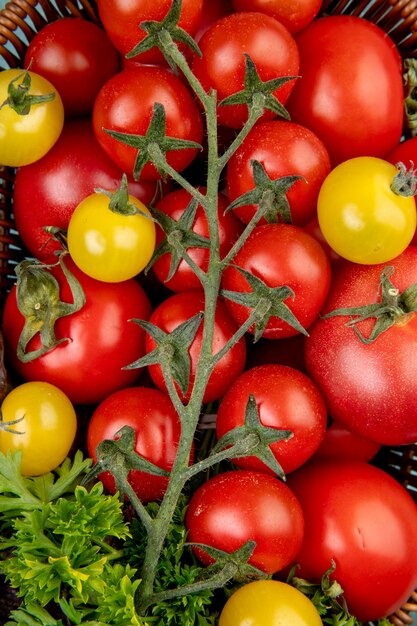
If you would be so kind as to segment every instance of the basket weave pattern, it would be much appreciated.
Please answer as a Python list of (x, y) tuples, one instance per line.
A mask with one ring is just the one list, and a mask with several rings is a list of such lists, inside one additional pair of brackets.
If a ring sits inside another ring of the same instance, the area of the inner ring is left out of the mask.
[[(48, 23), (65, 16), (80, 17), (98, 23), (99, 19), (94, 1), (82, 0), (54, 0), (54, 5), (48, 0), (14, 0), (7, 3), (0, 13), (0, 69), (22, 67), (24, 56), (27, 46), (38, 31)], [(397, 45), (403, 57), (417, 57), (417, 0), (323, 0), (321, 11), (321, 15), (347, 14), (359, 16), (371, 21), (387, 32)], [(14, 268), (25, 256), (25, 249), (14, 226), (12, 201), (14, 180), (14, 169), (0, 166), (0, 310), (8, 291), (15, 280)], [(417, 444), (395, 448), (384, 448), (377, 457), (375, 462), (390, 473), (409, 490), (413, 497), (417, 501)], [(414, 623), (409, 613), (417, 610), (417, 590), (407, 603), (391, 617), (391, 622), (397, 626), (410, 625)]]

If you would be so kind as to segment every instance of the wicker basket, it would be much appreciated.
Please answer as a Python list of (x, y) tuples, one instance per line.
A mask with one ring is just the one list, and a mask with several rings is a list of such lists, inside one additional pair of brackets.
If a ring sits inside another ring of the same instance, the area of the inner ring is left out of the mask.
[[(15, 0), (6, 3), (4, 9), (0, 11), (0, 49), (1, 69), (9, 67), (21, 67), (27, 46), (35, 34), (45, 25), (50, 22), (65, 16), (81, 17), (94, 22), (99, 23), (95, 2), (85, 0)], [(362, 17), (376, 23), (390, 35), (397, 45), (403, 57), (417, 57), (417, 0), (323, 0), (321, 11), (322, 15), (350, 14)], [(17, 263), (25, 257), (25, 250), (14, 226), (12, 201), (14, 178), (14, 170), (0, 166), (0, 310), (8, 291), (15, 280), (14, 269)], [(390, 473), (409, 490), (417, 502), (417, 444), (395, 448), (383, 448), (376, 458), (375, 463)], [(410, 613), (417, 611), (417, 590), (407, 603), (391, 617), (391, 622), (397, 626), (410, 625), (414, 623)]]

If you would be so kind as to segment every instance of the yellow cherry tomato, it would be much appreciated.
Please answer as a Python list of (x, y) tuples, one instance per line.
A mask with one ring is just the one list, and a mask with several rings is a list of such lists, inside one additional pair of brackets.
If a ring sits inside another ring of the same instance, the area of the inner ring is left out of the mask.
[[(83, 200), (77, 207), (71, 217), (67, 233), (67, 240), (69, 253), (76, 264), (84, 273), (98, 280), (106, 282), (119, 282), (132, 278), (142, 271), (151, 258), (155, 247), (156, 235), (155, 225), (152, 219), (138, 213), (127, 215), (112, 211), (109, 206), (110, 199), (105, 193), (94, 193)], [(142, 202), (129, 194), (129, 203), (136, 206), (139, 211), (150, 216), (150, 212)]]
[[(0, 164), (7, 166), (16, 167), (29, 164), (38, 160), (48, 152), (60, 136), (64, 122), (64, 109), (60, 95), (49, 81), (34, 72), (16, 69), (0, 71)], [(9, 85), (19, 101), (24, 91), (28, 98), (26, 110), (23, 102), (15, 109), (10, 98)], [(51, 98), (41, 102), (31, 99), (39, 96)]]
[(317, 610), (311, 601), (297, 589), (286, 583), (273, 580), (259, 580), (244, 585), (232, 594), (225, 604), (221, 613), (218, 626), (322, 626), (322, 621)]
[(33, 381), (18, 385), (4, 399), (1, 408), (0, 435), (0, 452), (4, 453), (22, 451), (22, 474), (28, 476), (38, 476), (53, 470), (63, 462), (68, 454), (75, 438), (77, 423), (76, 413), (70, 400), (60, 389), (50, 383)]
[(324, 181), (319, 193), (317, 207), (320, 229), (326, 241), (336, 253), (352, 262), (363, 264), (377, 264), (387, 262), (400, 254), (410, 244), (416, 229), (416, 205), (413, 197), (400, 195), (392, 190), (391, 185), (398, 172), (396, 166), (382, 159), (374, 157), (356, 157), (343, 162), (334, 168)]

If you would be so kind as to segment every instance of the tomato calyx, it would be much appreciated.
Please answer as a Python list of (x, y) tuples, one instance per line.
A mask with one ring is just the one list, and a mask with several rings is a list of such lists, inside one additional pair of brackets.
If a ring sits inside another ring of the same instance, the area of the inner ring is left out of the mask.
[(123, 368), (127, 370), (144, 367), (159, 363), (161, 366), (165, 376), (170, 380), (171, 378), (177, 383), (180, 390), (184, 395), (187, 392), (190, 379), (191, 362), (188, 350), (197, 332), (203, 318), (203, 313), (199, 313), (179, 325), (169, 333), (165, 332), (157, 326), (148, 321), (136, 319), (131, 320), (140, 326), (150, 335), (157, 345), (155, 349), (139, 359)]
[(192, 228), (198, 207), (198, 203), (196, 199), (192, 198), (177, 222), (164, 212), (154, 208), (151, 210), (157, 222), (165, 233), (165, 237), (156, 248), (151, 259), (145, 269), (146, 274), (154, 263), (162, 256), (167, 253), (171, 254), (171, 261), (169, 271), (165, 281), (168, 282), (173, 276), (177, 270), (181, 260), (186, 257), (189, 258), (185, 251), (191, 247), (206, 248), (210, 248), (210, 240), (194, 232)]
[(404, 74), (403, 74), (405, 93), (404, 103), (406, 122), (408, 127), (411, 131), (415, 131), (417, 127), (417, 59), (408, 58), (404, 60)]
[[(379, 335), (386, 331), (392, 326), (406, 320), (413, 313), (417, 311), (417, 283), (414, 284), (407, 288), (401, 293), (394, 285), (389, 278), (394, 272), (394, 267), (388, 265), (381, 273), (380, 277), (379, 290), (381, 294), (381, 298), (380, 302), (354, 307), (338, 308), (322, 316), (323, 319), (338, 316), (351, 316), (351, 318), (345, 325), (353, 328), (360, 340), (365, 344), (369, 344), (376, 340)], [(357, 327), (360, 322), (370, 318), (376, 318), (375, 323), (368, 337), (365, 337)]]
[(233, 447), (233, 458), (241, 458), (249, 456), (255, 456), (271, 469), (275, 473), (281, 478), (285, 479), (284, 470), (270, 448), (270, 444), (284, 440), (288, 440), (293, 437), (293, 432), (289, 430), (283, 430), (266, 426), (263, 425), (260, 419), (257, 404), (254, 396), (250, 393), (245, 411), (245, 420), (243, 426), (238, 426), (229, 431), (213, 446), (212, 454), (231, 446)]
[[(73, 314), (81, 309), (85, 303), (85, 295), (79, 282), (66, 266), (64, 262), (64, 254), (62, 254), (57, 264), (53, 266), (43, 264), (39, 261), (25, 260), (18, 265), (15, 270), (17, 276), (16, 291), (17, 306), (24, 317), (25, 321), (19, 340), (17, 348), (17, 356), (23, 362), (29, 362), (52, 350), (61, 343), (70, 341), (70, 338), (57, 339), (55, 333), (55, 323), (62, 317)], [(58, 281), (48, 270), (56, 265), (60, 266), (69, 285), (73, 299), (73, 303), (63, 302), (60, 298), (60, 289)], [(31, 339), (39, 333), (42, 348), (27, 352), (27, 347)]]
[(262, 81), (256, 69), (255, 64), (248, 53), (244, 53), (245, 63), (244, 89), (220, 101), (218, 106), (246, 104), (249, 108), (255, 108), (260, 116), (262, 115), (265, 109), (271, 111), (276, 115), (289, 120), (290, 116), (287, 110), (273, 93), (284, 84), (299, 77), (293, 76), (286, 76), (266, 81)]
[(417, 191), (417, 180), (416, 171), (412, 162), (408, 170), (406, 167), (401, 161), (394, 166), (398, 169), (398, 171), (391, 184), (391, 190), (397, 195), (405, 197), (411, 197), (416, 195)]
[(86, 476), (83, 482), (87, 484), (104, 471), (110, 471), (114, 478), (116, 486), (116, 490), (121, 494), (126, 493), (130, 499), (132, 489), (129, 488), (128, 475), (131, 470), (138, 470), (158, 476), (168, 476), (169, 472), (161, 468), (150, 461), (143, 457), (135, 451), (136, 437), (136, 433), (135, 429), (129, 426), (125, 426), (116, 432), (113, 440), (107, 439), (100, 442), (96, 449), (96, 453), (97, 461)]
[(109, 198), (109, 202), (108, 206), (111, 211), (117, 214), (122, 215), (129, 216), (138, 214), (148, 219), (155, 221), (150, 214), (143, 212), (134, 204), (130, 202), (129, 195), (127, 175), (123, 173), (120, 184), (114, 192), (106, 190), (102, 188), (96, 188), (94, 192), (103, 194)]
[(140, 22), (140, 28), (148, 34), (131, 51), (126, 54), (126, 58), (130, 59), (155, 47), (159, 48), (166, 59), (171, 68), (176, 72), (176, 67), (172, 60), (170, 50), (173, 45), (176, 49), (176, 42), (184, 44), (192, 49), (195, 54), (201, 57), (201, 52), (199, 47), (192, 37), (183, 29), (178, 25), (180, 17), (181, 7), (182, 3), (181, 0), (173, 0), (171, 7), (165, 17), (161, 21), (149, 20)]
[(307, 336), (307, 332), (290, 309), (284, 302), (290, 296), (293, 300), (295, 296), (294, 292), (289, 286), (270, 287), (258, 277), (237, 265), (229, 264), (244, 276), (252, 290), (251, 292), (243, 292), (221, 289), (221, 294), (226, 298), (240, 305), (250, 308), (255, 319), (255, 323), (254, 342), (258, 341), (262, 336), (271, 317), (276, 317), (280, 318), (299, 332)]
[(275, 223), (279, 222), (292, 223), (290, 206), (286, 195), (290, 188), (299, 180), (304, 177), (297, 175), (286, 176), (275, 179), (271, 179), (260, 162), (252, 159), (251, 163), (255, 187), (237, 198), (228, 206), (227, 211), (246, 205), (259, 205), (257, 216), (262, 217), (269, 223)]
[[(31, 107), (36, 104), (52, 101), (56, 97), (54, 92), (42, 95), (33, 95), (29, 93), (31, 86), (31, 77), (28, 71), (24, 71), (10, 81), (8, 88), (8, 98), (0, 105), (0, 109), (7, 105), (19, 115), (27, 115), (31, 112)], [(21, 83), (17, 83), (20, 79)]]
[(169, 151), (184, 149), (201, 149), (202, 147), (199, 143), (192, 141), (166, 136), (166, 113), (163, 105), (157, 102), (155, 102), (153, 109), (152, 117), (145, 135), (139, 135), (104, 129), (107, 134), (124, 144), (137, 149), (137, 153), (133, 171), (133, 176), (134, 180), (138, 180), (143, 169), (147, 163), (151, 162), (163, 178), (166, 174), (165, 168), (166, 164), (165, 154)]

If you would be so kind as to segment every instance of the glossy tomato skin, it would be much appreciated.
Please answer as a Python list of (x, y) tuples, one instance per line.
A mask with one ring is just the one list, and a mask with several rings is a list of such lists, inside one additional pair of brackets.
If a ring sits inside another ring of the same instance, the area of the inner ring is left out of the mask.
[(34, 381), (17, 385), (7, 395), (1, 404), (1, 425), (16, 421), (18, 422), (8, 428), (16, 432), (8, 432), (0, 427), (0, 450), (3, 454), (21, 452), (22, 456), (21, 471), (24, 476), (38, 476), (54, 470), (61, 464), (69, 453), (77, 431), (77, 418), (75, 410), (69, 398), (59, 389), (55, 386), (43, 381)]
[[(184, 259), (181, 260), (175, 273), (171, 279), (167, 281), (172, 257), (170, 253), (164, 253), (153, 265), (153, 270), (160, 281), (164, 283), (170, 290), (177, 292), (202, 289), (201, 282), (195, 273)], [(225, 212), (229, 202), (227, 198), (223, 193), (218, 193), (218, 225), (220, 252), (221, 259), (225, 256), (244, 229), (240, 220), (231, 212)], [(177, 189), (165, 195), (155, 207), (175, 221), (180, 219), (191, 200), (191, 194), (184, 189)], [(207, 272), (210, 254), (209, 248), (200, 248), (194, 247), (187, 249), (187, 253), (203, 271)], [(192, 229), (197, 234), (210, 239), (207, 219), (203, 207), (199, 204)], [(157, 226), (156, 246), (160, 243), (164, 236), (162, 229)], [(205, 193), (205, 188), (200, 188), (201, 193)]]
[[(402, 134), (403, 114), (403, 94), (401, 57), (393, 42), (384, 31), (370, 21), (354, 16), (334, 15), (316, 19), (295, 36), (300, 55), (300, 76), (287, 103), (292, 120), (309, 128), (323, 141), (334, 165), (353, 157), (365, 155), (383, 157), (397, 145)], [(378, 100), (378, 107), (373, 105)]]
[[(305, 329), (308, 329), (320, 313), (329, 289), (331, 274), (329, 261), (323, 249), (315, 239), (298, 227), (287, 224), (266, 224), (256, 227), (234, 258), (233, 263), (260, 278), (270, 287), (289, 286), (296, 296), (285, 299), (285, 303)], [(276, 339), (297, 335), (298, 331), (276, 316), (271, 316), (262, 337)], [(251, 290), (247, 281), (237, 269), (230, 266), (223, 272), (222, 287), (227, 290), (246, 292)], [(225, 299), (226, 306), (236, 321), (241, 324), (247, 320), (250, 311), (247, 307)]]
[[(290, 206), (292, 223), (298, 226), (303, 226), (317, 214), (317, 199), (321, 185), (331, 169), (329, 154), (324, 145), (312, 131), (292, 122), (277, 120), (272, 120), (256, 124), (229, 161), (227, 169), (227, 193), (231, 202), (255, 187), (251, 163), (254, 159), (260, 162), (269, 177), (273, 180), (284, 176), (297, 175), (302, 177), (289, 190), (286, 195)], [(246, 225), (256, 212), (258, 205), (245, 205), (233, 210)], [(265, 223), (264, 217), (261, 223)]]
[(317, 203), (317, 215), (321, 232), (331, 248), (342, 257), (356, 263), (373, 264), (388, 262), (401, 253), (410, 244), (416, 229), (416, 208), (414, 198), (396, 192), (394, 186), (400, 170), (384, 159), (364, 156), (348, 159), (331, 170), (325, 179), (319, 191)]
[(316, 16), (322, 4), (322, 0), (233, 0), (233, 5), (236, 11), (253, 11), (262, 12), (273, 17), (282, 23), (293, 34), (305, 28)]
[[(97, 5), (100, 18), (107, 33), (114, 45), (124, 57), (129, 52), (145, 37), (146, 33), (140, 26), (141, 21), (161, 21), (171, 8), (171, 0), (134, 0), (128, 3), (123, 0), (98, 0)], [(181, 11), (178, 25), (191, 35), (196, 32), (202, 13), (203, 0), (183, 0), (181, 4)], [(139, 55), (134, 58), (144, 64), (164, 63), (164, 57), (156, 47)]]
[[(53, 85), (45, 78), (34, 72), (25, 72), (19, 69), (7, 69), (0, 72), (0, 100), (2, 105), (0, 111), (0, 163), (5, 166), (16, 167), (31, 164), (42, 158), (54, 145), (61, 134), (64, 122), (64, 109), (61, 97)], [(12, 82), (16, 90), (24, 88), (23, 81), (29, 77), (30, 87), (27, 93), (33, 96), (54, 96), (50, 99), (31, 105), (28, 112), (24, 114), (19, 113), (7, 103), (9, 86)]]
[(318, 612), (311, 600), (296, 588), (284, 582), (275, 580), (256, 580), (239, 587), (228, 599), (222, 610), (219, 621), (219, 626), (244, 626), (249, 623), (258, 626), (277, 626), (281, 624), (288, 626), (322, 626), (322, 621)]
[[(97, 188), (115, 191), (120, 183), (123, 173), (103, 150), (95, 137), (90, 118), (66, 121), (61, 136), (53, 147), (43, 158), (32, 164), (17, 169), (14, 186), (13, 203), (15, 222), (21, 238), (28, 250), (37, 258), (46, 262), (55, 261), (54, 251), (61, 248), (44, 229), (44, 226), (55, 226), (66, 230), (71, 216), (77, 205)], [(156, 183), (151, 181), (135, 182), (129, 178), (128, 186), (129, 192), (147, 205), (151, 202), (156, 193)]]
[[(121, 369), (143, 355), (145, 347), (144, 331), (130, 320), (134, 318), (147, 319), (151, 312), (150, 302), (145, 292), (135, 279), (118, 283), (105, 283), (86, 276), (71, 261), (66, 261), (67, 266), (79, 281), (85, 293), (86, 303), (81, 310), (58, 320), (55, 326), (56, 338), (70, 338), (49, 352), (29, 362), (21, 362), (16, 355), (18, 340), (25, 321), (17, 306), (15, 286), (6, 299), (3, 318), (3, 330), (10, 362), (14, 370), (26, 381), (42, 380), (58, 386), (75, 404), (94, 404), (100, 402), (111, 393), (121, 388), (130, 386), (139, 378), (141, 370), (127, 370)], [(59, 282), (61, 300), (71, 302), (72, 298), (68, 284), (60, 269), (56, 268), (52, 272)], [(35, 336), (27, 347), (31, 350), (40, 347), (39, 337)]]
[[(206, 481), (192, 496), (186, 513), (185, 524), (188, 531), (188, 541), (202, 543), (227, 552), (232, 552), (238, 549), (248, 540), (256, 540), (256, 546), (249, 560), (250, 564), (269, 574), (277, 572), (287, 566), (295, 557), (301, 545), (304, 532), (304, 523), (301, 508), (296, 498), (287, 485), (278, 479), (268, 474), (246, 470), (235, 470), (222, 473)], [(212, 562), (211, 558), (200, 549), (196, 549), (197, 556), (205, 564)]]
[(340, 424), (332, 420), (325, 433), (322, 441), (319, 447), (314, 453), (312, 457), (313, 461), (320, 460), (355, 460), (368, 462), (372, 460), (380, 449), (381, 445), (375, 442), (356, 435), (348, 430)]
[[(166, 116), (166, 136), (201, 143), (203, 135), (203, 124), (200, 110), (187, 86), (172, 72), (166, 69), (154, 66), (135, 66), (123, 70), (111, 78), (101, 89), (96, 99), (93, 111), (93, 128), (100, 145), (117, 165), (129, 175), (133, 175), (137, 149), (126, 145), (109, 135), (105, 130), (110, 130), (130, 134), (145, 135), (150, 123), (155, 103), (159, 103), (164, 107)], [(179, 172), (190, 164), (197, 154), (197, 149), (189, 148), (168, 151), (166, 157), (169, 164)], [(148, 163), (144, 167), (140, 176), (141, 180), (150, 180), (161, 179), (160, 175), (152, 164)]]
[[(181, 426), (179, 418), (168, 395), (156, 389), (140, 386), (122, 389), (112, 394), (97, 406), (88, 425), (87, 436), (87, 444), (89, 455), (96, 461), (96, 448), (101, 441), (114, 438), (115, 434), (124, 426), (129, 426), (135, 430), (135, 451), (149, 461), (166, 471), (170, 471), (174, 463), (181, 434)], [(169, 476), (158, 476), (138, 470), (131, 470), (129, 474), (129, 481), (136, 494), (144, 503), (161, 499), (167, 488)], [(114, 493), (115, 489), (114, 477), (108, 472), (103, 472), (99, 477), (107, 490)]]
[[(250, 395), (254, 396), (258, 409), (260, 422), (265, 426), (279, 430), (291, 430), (293, 435), (291, 439), (274, 443), (269, 446), (285, 473), (293, 471), (306, 462), (317, 449), (324, 437), (327, 423), (327, 410), (321, 394), (317, 387), (305, 374), (287, 366), (270, 364), (258, 366), (245, 371), (233, 382), (219, 404), (216, 421), (216, 432), (218, 440), (233, 428), (244, 426), (246, 407)], [(233, 459), (234, 464), (239, 468), (275, 473), (256, 457), (250, 456), (241, 458)]]
[[(410, 313), (381, 334), (370, 344), (363, 343), (352, 328), (345, 325), (351, 319), (349, 315), (318, 319), (310, 330), (305, 342), (305, 356), (307, 371), (322, 391), (331, 416), (354, 433), (382, 444), (397, 445), (412, 443), (417, 440), (417, 318), (415, 313)], [(380, 275), (385, 268), (385, 264), (366, 266), (340, 260), (334, 268), (330, 292), (322, 313), (324, 314), (339, 308), (365, 305), (380, 301)], [(400, 292), (417, 282), (417, 248), (410, 246), (389, 264), (395, 268), (390, 280)], [(375, 318), (361, 321), (357, 328), (365, 337), (369, 337)]]
[[(256, 12), (229, 14), (214, 22), (201, 38), (199, 45), (202, 53), (202, 57), (194, 56), (191, 69), (208, 93), (211, 88), (216, 89), (219, 102), (225, 98), (244, 89), (245, 60), (244, 53), (248, 54), (254, 63), (260, 77), (264, 81), (284, 76), (297, 76), (299, 67), (297, 46), (291, 34), (282, 24), (270, 16)], [(218, 106), (218, 124), (233, 128), (241, 128), (248, 117), (248, 107), (242, 104)], [(283, 105), (286, 101), (294, 85), (293, 80), (286, 83), (273, 93)], [(270, 111), (265, 111), (263, 119), (272, 119), (276, 115)]]
[[(176, 327), (204, 310), (204, 292), (192, 291), (175, 294), (167, 298), (154, 309), (149, 321), (168, 333), (173, 331)], [(232, 382), (244, 369), (246, 357), (246, 344), (244, 338), (240, 338), (233, 346), (220, 360), (213, 369), (206, 388), (203, 399), (204, 403), (216, 400), (224, 394)], [(229, 314), (223, 302), (217, 301), (214, 325), (213, 354), (218, 353), (237, 330), (236, 324)], [(191, 394), (195, 375), (198, 364), (201, 347), (203, 329), (201, 323), (189, 349), (191, 364), (189, 388), (183, 400), (188, 400)], [(166, 391), (166, 386), (160, 365), (156, 364), (148, 366), (149, 373), (155, 385), (160, 389)], [(151, 352), (156, 346), (155, 341), (147, 334), (145, 343), (146, 353)]]
[(417, 583), (417, 506), (404, 487), (382, 470), (361, 461), (329, 462), (307, 463), (288, 477), (288, 484), (299, 500), (305, 517), (305, 531), (303, 544), (295, 559), (299, 566), (297, 575), (317, 583), (330, 566), (332, 558), (337, 568), (331, 576), (341, 584), (349, 610), (360, 621), (372, 621), (395, 612), (410, 596)]
[(119, 71), (120, 61), (119, 54), (110, 41), (104, 30), (96, 24), (81, 18), (64, 17), (45, 25), (34, 37), (29, 45), (24, 58), (24, 67), (36, 72), (50, 81), (57, 90), (63, 101), (66, 117), (91, 114), (95, 98), (103, 84), (114, 74)]

